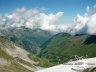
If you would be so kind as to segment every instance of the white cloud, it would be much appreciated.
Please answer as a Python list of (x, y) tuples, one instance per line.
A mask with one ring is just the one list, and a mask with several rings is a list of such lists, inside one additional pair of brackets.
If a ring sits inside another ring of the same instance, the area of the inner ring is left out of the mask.
[(96, 34), (96, 10), (95, 12), (96, 7), (94, 5), (94, 9), (92, 13), (89, 6), (87, 6), (86, 10), (86, 14), (85, 12), (84, 16), (78, 15), (76, 17), (74, 22), (75, 22), (73, 26), (73, 31), (71, 31), (75, 34), (76, 33), (82, 34), (83, 33), (92, 34)]
[(91, 34), (96, 34), (96, 5), (93, 6), (94, 10), (92, 11), (88, 5), (86, 9), (86, 14), (85, 12), (84, 16), (82, 16), (79, 14), (78, 13), (73, 22), (73, 23), (70, 24), (66, 23), (68, 24), (63, 23), (59, 23), (60, 19), (64, 14), (64, 12), (60, 12), (54, 13), (45, 14), (43, 11), (45, 10), (45, 8), (37, 9), (27, 9), (23, 7), (22, 8), (18, 8), (13, 12), (9, 14), (5, 15), (0, 15), (0, 28), (3, 28), (16, 27), (26, 26), (27, 28), (36, 29), (34, 28), (39, 28), (44, 30), (48, 30), (54, 32), (67, 32), (72, 34), (76, 34), (76, 33), (80, 34), (84, 33)]
[(87, 33), (92, 34), (96, 34), (96, 13), (92, 15), (87, 23), (88, 28)]
[(46, 14), (42, 11), (46, 9), (45, 8), (37, 9), (27, 9), (23, 7), (22, 8), (18, 8), (13, 12), (9, 14), (2, 16), (4, 17), (8, 20), (4, 21), (4, 18), (1, 18), (0, 20), (2, 24), (2, 21), (4, 26), (5, 24), (5, 28), (8, 27), (18, 27), (25, 26), (32, 29), (36, 28), (40, 28), (44, 30), (56, 31), (60, 30), (60, 32), (62, 28), (64, 31), (63, 27), (64, 29), (65, 25), (64, 26), (56, 23), (61, 19), (58, 19), (64, 15), (64, 12), (60, 12), (47, 14)]
[(85, 16), (81, 16), (78, 14), (75, 19), (74, 22), (73, 27), (72, 25), (73, 30), (73, 34), (77, 33), (81, 34), (86, 32), (84, 31), (82, 31), (84, 27), (85, 27), (87, 22), (89, 18)]

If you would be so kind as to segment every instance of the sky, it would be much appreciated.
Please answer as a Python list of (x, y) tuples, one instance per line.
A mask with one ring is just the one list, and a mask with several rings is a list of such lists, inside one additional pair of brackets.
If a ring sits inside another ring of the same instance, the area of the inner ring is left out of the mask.
[(33, 29), (39, 28), (43, 30), (47, 30), (49, 31), (58, 33), (59, 32), (66, 32), (72, 34), (80, 34), (84, 33), (96, 35), (96, 0), (0, 0), (0, 29), (4, 29), (12, 27), (19, 27), (24, 26), (28, 28)]
[(29, 9), (35, 8), (39, 8), (43, 7), (47, 9), (45, 12), (46, 13), (52, 13), (50, 12), (55, 13), (59, 11), (63, 11), (64, 13), (63, 21), (64, 20), (66, 22), (71, 22), (72, 20), (76, 15), (78, 13), (82, 15), (85, 11), (87, 6), (88, 6), (92, 7), (96, 2), (96, 0), (0, 0), (0, 13), (9, 13), (17, 8), (25, 7)]

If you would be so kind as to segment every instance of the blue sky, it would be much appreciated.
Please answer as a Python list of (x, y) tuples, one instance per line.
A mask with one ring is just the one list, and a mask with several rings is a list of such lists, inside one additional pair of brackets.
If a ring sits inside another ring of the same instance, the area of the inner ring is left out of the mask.
[(87, 6), (94, 7), (92, 6), (96, 4), (96, 0), (0, 0), (0, 13), (8, 13), (16, 9), (16, 8), (25, 7), (29, 9), (35, 8), (39, 8), (43, 7), (48, 8), (45, 12), (48, 13), (55, 13), (60, 11), (64, 12), (64, 17), (63, 18), (67, 23), (67, 21), (71, 21), (79, 12), (81, 15), (85, 13), (86, 9)]

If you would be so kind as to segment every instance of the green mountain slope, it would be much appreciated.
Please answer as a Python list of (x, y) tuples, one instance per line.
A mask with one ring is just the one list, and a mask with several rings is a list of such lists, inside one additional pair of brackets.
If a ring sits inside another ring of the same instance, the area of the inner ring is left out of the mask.
[(68, 34), (64, 33), (60, 33), (54, 36), (48, 41), (43, 45), (41, 46), (42, 48), (41, 52), (41, 56), (48, 58), (50, 61), (51, 62), (55, 63), (53, 64), (63, 63), (69, 60), (71, 56), (75, 55), (84, 56), (92, 57), (96, 57), (96, 36), (94, 35), (78, 35), (72, 36)]

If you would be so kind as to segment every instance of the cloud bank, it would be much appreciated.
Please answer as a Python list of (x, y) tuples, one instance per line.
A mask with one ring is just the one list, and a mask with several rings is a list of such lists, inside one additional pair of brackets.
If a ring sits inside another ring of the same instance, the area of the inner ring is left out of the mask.
[(93, 9), (92, 11), (89, 6), (87, 6), (85, 14), (82, 16), (79, 14), (78, 13), (74, 20), (71, 24), (66, 23), (65, 25), (65, 23), (61, 23), (60, 20), (61, 17), (64, 16), (64, 12), (50, 13), (48, 14), (44, 13), (44, 10), (46, 10), (45, 8), (37, 9), (29, 9), (22, 7), (23, 8), (18, 8), (14, 11), (8, 14), (1, 14), (0, 17), (0, 29), (4, 29), (12, 27), (19, 27), (24, 26), (28, 28), (34, 29), (39, 28), (43, 30), (47, 30), (53, 32), (66, 32), (72, 34), (84, 34), (84, 33), (88, 34), (92, 34), (96, 35), (96, 4), (95, 6), (94, 4)]
[(61, 30), (61, 31), (66, 28), (66, 26), (62, 26), (62, 24), (58, 24), (57, 22), (61, 19), (58, 19), (64, 15), (64, 12), (58, 12), (54, 14), (53, 13), (47, 14), (46, 14), (42, 11), (46, 10), (44, 8), (38, 9), (27, 9), (23, 7), (24, 8), (18, 8), (13, 12), (9, 14), (1, 15), (0, 16), (0, 27), (3, 28), (18, 27), (24, 26), (28, 28), (35, 29), (35, 28), (39, 28), (44, 30), (55, 31)]
[(83, 33), (87, 34), (91, 34), (96, 35), (96, 6), (95, 4), (93, 9), (92, 11), (88, 5), (86, 9), (86, 14), (85, 12), (84, 16), (82, 16), (79, 14), (78, 13), (74, 20), (74, 23), (72, 29), (73, 29), (72, 33), (74, 34), (78, 34), (76, 33), (81, 34), (85, 34)]

